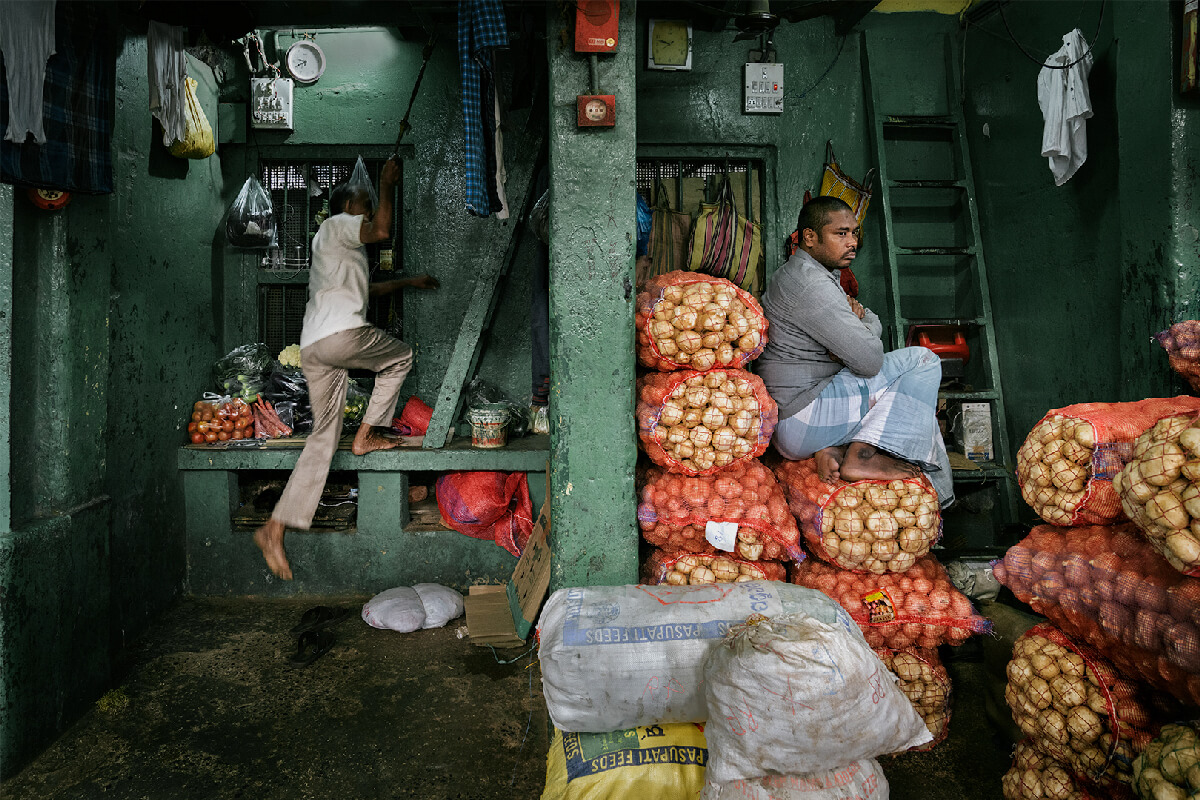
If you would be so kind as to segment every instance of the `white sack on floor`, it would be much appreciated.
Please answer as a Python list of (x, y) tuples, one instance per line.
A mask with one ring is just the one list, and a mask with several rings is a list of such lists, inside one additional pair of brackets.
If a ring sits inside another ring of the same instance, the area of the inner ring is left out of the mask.
[(365, 603), (362, 610), (362, 619), (373, 627), (407, 633), (422, 628), (442, 627), (450, 620), (462, 615), (464, 606), (461, 594), (450, 588), (436, 584), (419, 584), (414, 587), (397, 587), (378, 594)]
[(720, 784), (708, 780), (699, 800), (889, 800), (889, 788), (882, 768), (875, 759), (861, 759), (834, 770), (790, 775), (775, 775)]
[(763, 776), (834, 769), (845, 762), (904, 750), (932, 741), (930, 732), (883, 663), (867, 645), (855, 623), (826, 622), (801, 612), (786, 614), (740, 626), (709, 654), (704, 673), (708, 716), (706, 736), (710, 752), (707, 779), (720, 784)]
[(708, 719), (702, 682), (704, 661), (730, 628), (745, 621), (752, 613), (772, 616), (799, 611), (828, 624), (855, 626), (841, 606), (817, 591), (781, 582), (755, 581), (730, 584), (586, 587), (559, 589), (546, 602), (539, 627), (539, 650), (545, 698), (552, 723), (563, 732), (604, 732), (674, 722), (702, 722)]

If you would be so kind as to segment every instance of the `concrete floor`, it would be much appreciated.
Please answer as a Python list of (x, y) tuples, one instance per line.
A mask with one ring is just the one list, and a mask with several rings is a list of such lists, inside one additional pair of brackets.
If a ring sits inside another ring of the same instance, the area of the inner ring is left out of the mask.
[[(533, 653), (503, 665), (490, 652), (455, 636), (462, 618), (443, 629), (402, 634), (369, 628), (356, 614), (335, 629), (338, 641), (332, 650), (307, 669), (294, 669), (284, 664), (294, 645), (287, 632), (305, 609), (320, 602), (359, 606), (363, 599), (308, 598), (297, 600), (191, 599), (169, 611), (131, 655), (130, 669), (116, 692), (90, 711), (22, 772), (0, 785), (0, 796), (14, 800), (85, 800), (98, 797), (159, 800), (402, 798), (431, 800), (538, 799), (543, 787), (549, 723)], [(895, 800), (1000, 800), (1000, 777), (1008, 767), (1010, 744), (984, 714), (985, 678), (982, 663), (960, 659), (949, 663), (956, 696), (949, 739), (931, 752), (881, 759)], [(499, 653), (506, 660), (522, 655), (518, 650)]]

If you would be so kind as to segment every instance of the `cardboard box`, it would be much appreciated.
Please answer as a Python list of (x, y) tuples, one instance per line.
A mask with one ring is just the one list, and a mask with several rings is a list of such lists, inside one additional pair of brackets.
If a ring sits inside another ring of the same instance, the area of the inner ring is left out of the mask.
[(526, 643), (548, 589), (550, 578), (550, 549), (548, 539), (551, 527), (550, 504), (549, 466), (547, 465), (546, 497), (527, 544), (507, 585), (472, 585), (465, 600), (466, 619), (471, 642), (477, 646), (520, 647)]

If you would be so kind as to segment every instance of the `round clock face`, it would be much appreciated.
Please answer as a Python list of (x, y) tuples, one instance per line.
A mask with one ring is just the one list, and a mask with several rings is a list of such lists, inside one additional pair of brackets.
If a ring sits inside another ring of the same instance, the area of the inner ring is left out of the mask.
[(299, 84), (310, 84), (316, 82), (324, 72), (326, 63), (324, 54), (320, 47), (310, 40), (303, 40), (297, 42), (290, 47), (286, 55), (286, 65), (290, 74)]

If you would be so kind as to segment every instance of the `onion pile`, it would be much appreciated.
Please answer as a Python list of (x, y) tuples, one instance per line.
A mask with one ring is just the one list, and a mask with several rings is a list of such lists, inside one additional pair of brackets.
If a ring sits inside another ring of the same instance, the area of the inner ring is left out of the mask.
[(790, 582), (818, 590), (840, 603), (862, 630), (865, 639), (871, 647), (899, 650), (915, 646), (931, 650), (942, 644), (961, 645), (973, 634), (991, 630), (991, 621), (975, 613), (967, 597), (954, 587), (945, 570), (931, 555), (925, 555), (906, 573), (864, 574), (847, 571), (811, 559), (790, 568)]
[(1121, 500), (1124, 511), (1171, 564), (1185, 574), (1200, 575), (1200, 417), (1183, 414), (1161, 419), (1137, 438), (1132, 459), (1112, 482)]
[(760, 580), (783, 581), (786, 577), (786, 567), (780, 562), (764, 562), (754, 563), (719, 555), (699, 554), (672, 555), (660, 550), (654, 550), (643, 566), (641, 582), (647, 585), (667, 584), (676, 585), (689, 585), (744, 582)]
[(1194, 391), (1200, 392), (1200, 320), (1187, 320), (1172, 325), (1169, 329), (1154, 336), (1168, 353), (1170, 366), (1186, 380)]
[(800, 523), (809, 551), (826, 561), (846, 569), (880, 574), (907, 571), (936, 541), (940, 533), (941, 520), (936, 492), (925, 478), (887, 481), (869, 481), (825, 483), (818, 477), (814, 458), (803, 461), (785, 461), (776, 468), (776, 475), (788, 495), (790, 509)]
[(1133, 762), (1133, 785), (1138, 797), (1144, 800), (1185, 800), (1200, 793), (1200, 741), (1193, 724), (1168, 724), (1163, 726), (1158, 737), (1151, 741), (1143, 753)]
[(1109, 787), (1115, 782), (1128, 784), (1132, 779), (1132, 762), (1137, 752), (1145, 748), (1151, 738), (1152, 716), (1136, 685), (1119, 677), (1112, 665), (1089, 647), (1072, 643), (1062, 632), (1048, 624), (1038, 625), (1016, 641), (1007, 670), (1005, 697), (1018, 727), (1030, 738), (1035, 746), (1075, 774)]
[(799, 531), (789, 510), (782, 490), (771, 471), (753, 458), (737, 463), (712, 476), (690, 477), (668, 473), (657, 467), (650, 468), (644, 475), (638, 510), (639, 527), (647, 541), (671, 553), (701, 552), (712, 553), (718, 551), (706, 538), (707, 522), (732, 523), (738, 525), (733, 555), (751, 561), (790, 559), (801, 560), (805, 557), (799, 545)]
[(759, 377), (741, 370), (716, 370), (708, 372), (649, 373), (638, 379), (638, 434), (642, 447), (656, 464), (672, 472), (688, 475), (714, 474), (738, 461), (761, 456), (768, 446), (778, 418), (778, 408)]
[(1086, 642), (1114, 663), (1123, 674), (1137, 677), (1169, 693), (1185, 703), (1200, 705), (1200, 579), (1185, 577), (1175, 570), (1131, 524), (1110, 527), (1058, 528), (1038, 525), (1024, 540), (1010, 548), (1003, 559), (994, 566), (994, 575), (1020, 599), (1075, 639)]
[(1015, 750), (1013, 766), (1002, 778), (1002, 789), (1005, 800), (1090, 800), (1090, 796), (1064, 767), (1036, 748), (1028, 739), (1018, 744)]
[(637, 299), (636, 325), (637, 333), (637, 358), (641, 365), (660, 371), (691, 369), (702, 371), (725, 367), (740, 368), (761, 354), (766, 342), (767, 321), (758, 300), (728, 280), (684, 271), (675, 271), (649, 280)]
[(1057, 525), (1107, 524), (1125, 517), (1111, 480), (1127, 463), (1133, 452), (1133, 442), (1144, 431), (1164, 416), (1187, 412), (1200, 413), (1200, 398), (1180, 396), (1171, 398), (1152, 398), (1128, 403), (1081, 403), (1050, 411), (1032, 430), (1017, 453), (1017, 474), (1023, 498), (1046, 522)]
[(933, 736), (933, 741), (911, 749), (915, 751), (923, 751), (931, 749), (945, 739), (948, 733), (951, 703), (951, 681), (935, 650), (908, 649), (900, 651), (880, 649), (875, 651), (884, 664), (898, 679), (898, 686), (911, 702)]

